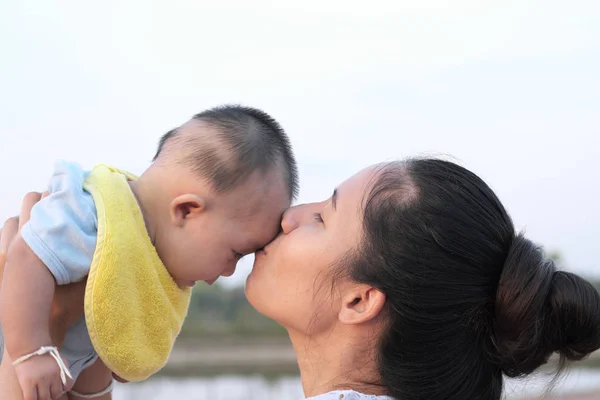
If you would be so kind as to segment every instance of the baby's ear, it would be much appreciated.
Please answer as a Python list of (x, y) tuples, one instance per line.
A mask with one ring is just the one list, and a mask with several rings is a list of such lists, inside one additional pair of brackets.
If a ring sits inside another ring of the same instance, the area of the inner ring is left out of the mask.
[(184, 194), (179, 196), (178, 196), (171, 201), (169, 208), (171, 220), (176, 226), (182, 226), (189, 219), (197, 217), (206, 210), (206, 203), (203, 197), (195, 194)]

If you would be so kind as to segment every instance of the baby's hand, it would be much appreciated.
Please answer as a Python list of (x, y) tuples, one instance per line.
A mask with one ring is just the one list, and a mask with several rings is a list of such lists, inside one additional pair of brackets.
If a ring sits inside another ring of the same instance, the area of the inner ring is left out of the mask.
[(33, 357), (22, 363), (14, 367), (23, 393), (23, 400), (54, 400), (59, 398), (71, 388), (73, 382), (67, 379), (67, 387), (64, 387), (61, 380), (60, 367), (50, 354), (46, 354)]

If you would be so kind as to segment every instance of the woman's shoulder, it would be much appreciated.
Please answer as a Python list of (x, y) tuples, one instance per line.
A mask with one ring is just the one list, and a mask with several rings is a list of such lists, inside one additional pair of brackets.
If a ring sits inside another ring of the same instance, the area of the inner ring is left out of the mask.
[(386, 396), (370, 395), (364, 394), (351, 390), (337, 390), (305, 399), (308, 400), (394, 400), (392, 397)]

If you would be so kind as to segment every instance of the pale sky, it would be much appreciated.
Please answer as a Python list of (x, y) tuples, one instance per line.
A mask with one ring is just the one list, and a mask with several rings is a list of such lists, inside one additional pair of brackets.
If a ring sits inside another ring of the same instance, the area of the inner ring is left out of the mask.
[[(367, 1), (106, 1), (94, 3), (68, 0), (56, 1), (0, 2), (0, 177), (4, 185), (0, 199), (0, 219), (17, 214), (22, 196), (29, 190), (44, 190), (55, 159), (74, 160), (89, 168), (96, 163), (109, 163), (140, 174), (149, 163), (160, 135), (203, 109), (225, 103), (239, 103), (263, 109), (279, 120), (290, 135), (300, 166), (302, 202), (324, 199), (343, 180), (368, 164), (416, 155), (448, 155), (485, 179), (497, 193), (518, 225), (536, 242), (563, 253), (569, 269), (599, 276), (600, 202), (600, 3), (593, 1)], [(225, 280), (229, 285), (243, 282), (250, 268), (246, 259), (234, 277)]]

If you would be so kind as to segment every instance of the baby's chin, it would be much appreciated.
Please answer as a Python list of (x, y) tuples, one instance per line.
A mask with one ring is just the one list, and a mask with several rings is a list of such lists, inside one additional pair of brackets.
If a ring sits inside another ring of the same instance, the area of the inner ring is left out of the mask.
[(187, 280), (175, 280), (175, 282), (178, 286), (179, 288), (183, 290), (184, 289), (193, 287), (196, 283), (195, 281)]

